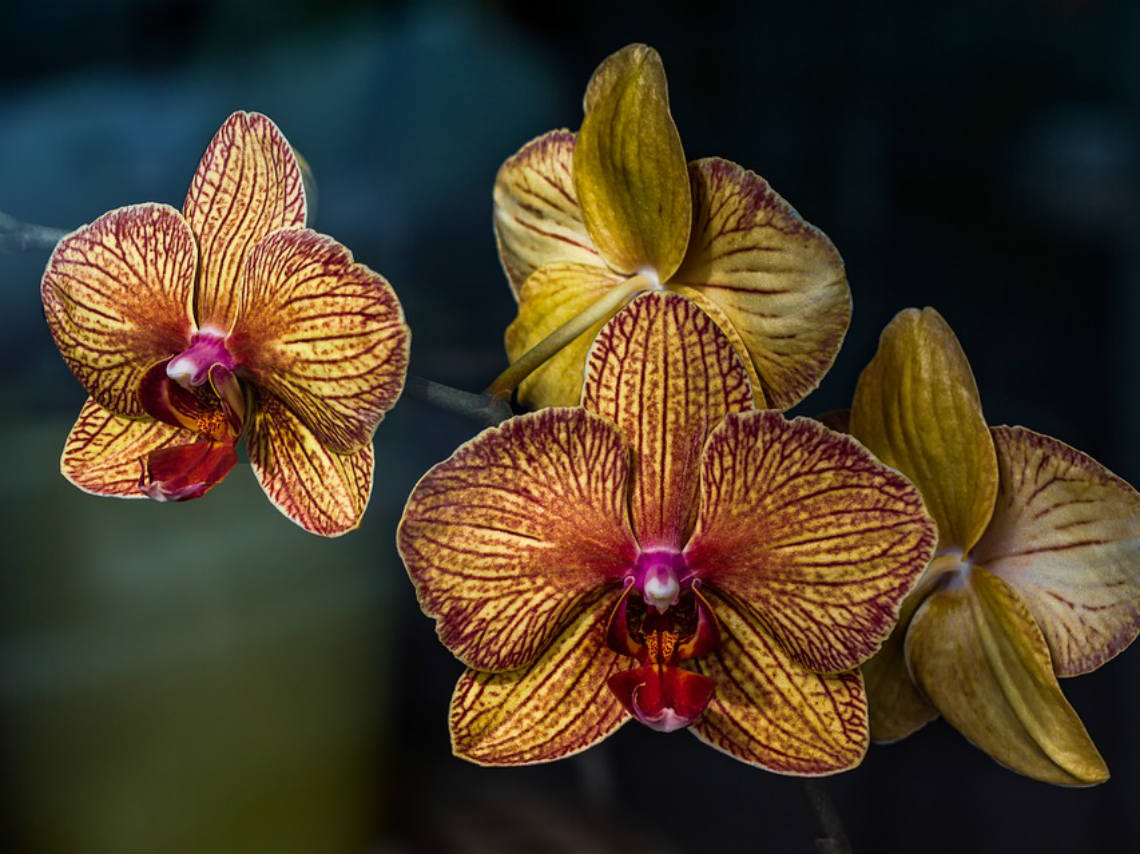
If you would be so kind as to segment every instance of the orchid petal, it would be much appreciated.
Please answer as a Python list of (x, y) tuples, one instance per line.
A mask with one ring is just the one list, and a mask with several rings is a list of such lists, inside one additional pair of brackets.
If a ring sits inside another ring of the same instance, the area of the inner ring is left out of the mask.
[(66, 363), (90, 395), (103, 407), (119, 415), (138, 418), (146, 416), (136, 394), (143, 374), (156, 362), (184, 349), (194, 328), (191, 314), (197, 253), (191, 229), (179, 213), (167, 205), (143, 204), (116, 209), (61, 239), (50, 258), (42, 280), (41, 293), (49, 328)]
[(630, 501), (633, 525), (643, 549), (683, 547), (696, 516), (700, 454), (709, 431), (729, 412), (749, 410), (753, 397), (741, 359), (712, 320), (689, 301), (675, 294), (657, 292), (641, 295), (610, 321), (597, 336), (589, 356), (582, 406), (615, 423), (633, 448), (636, 469)]
[(612, 269), (627, 276), (653, 270), (661, 282), (667, 281), (681, 263), (689, 238), (692, 205), (686, 165), (678, 132), (669, 110), (667, 85), (663, 65), (655, 49), (635, 43), (608, 57), (592, 75), (585, 98), (585, 115), (573, 151), (573, 183), (592, 242)]
[(152, 452), (164, 448), (193, 442), (197, 437), (194, 433), (169, 426), (149, 419), (139, 420), (116, 415), (89, 398), (82, 408), (65, 444), (61, 460), (61, 472), (66, 479), (82, 490), (95, 495), (128, 498), (146, 498), (139, 486), (145, 458)]
[(901, 619), (879, 651), (861, 665), (869, 705), (871, 738), (876, 743), (892, 743), (907, 737), (938, 717), (938, 710), (931, 705), (911, 679), (905, 656), (905, 643), (910, 614), (905, 620)]
[(1000, 427), (993, 430), (1000, 472), (1000, 485), (993, 520), (970, 557), (1018, 591), (1046, 638), (1055, 672), (1060, 676), (1073, 676), (1096, 669), (1132, 643), (1140, 630), (1140, 496), (1135, 489), (1086, 455), (1057, 440), (1019, 427)]
[(369, 500), (373, 481), (374, 456), (371, 440), (351, 453), (342, 455), (330, 450), (281, 402), (269, 395), (261, 394), (250, 429), (247, 444), (251, 465), (263, 490), (272, 503), (291, 520), (310, 532), (329, 537), (339, 536), (358, 527)]
[(738, 759), (778, 773), (805, 776), (825, 775), (852, 768), (861, 762), (868, 745), (866, 700), (858, 670), (834, 675), (819, 675), (802, 668), (766, 631), (763, 623), (746, 607), (707, 588), (709, 598), (721, 622), (723, 645), (717, 653), (695, 660), (694, 665), (716, 682), (716, 691), (703, 715), (690, 728), (699, 739)]
[(607, 679), (628, 660), (607, 649), (603, 641), (605, 623), (614, 598), (612, 590), (585, 598), (572, 618), (553, 636), (542, 655), (527, 668), (503, 673), (491, 673), (469, 670), (458, 681), (452, 700), (450, 718), (453, 752), (458, 756), (483, 765), (521, 765), (555, 760), (580, 752), (607, 737), (630, 718), (606, 685)]
[(899, 470), (917, 486), (938, 527), (939, 551), (967, 551), (980, 539), (992, 514), (998, 483), (998, 471), (993, 442), (983, 416), (974, 377), (959, 342), (945, 320), (933, 308), (903, 310), (884, 328), (877, 353), (860, 376), (851, 412), (850, 431), (887, 465)]
[(968, 574), (927, 597), (913, 618), (906, 640), (906, 658), (916, 682), (951, 725), (1001, 764), (1035, 779), (1062, 785), (1083, 786), (1105, 781), (1109, 772), (1077, 715), (1063, 696), (1053, 670), (1046, 641), (1021, 597), (1001, 579), (984, 569), (974, 566)]
[(538, 269), (552, 263), (572, 263), (604, 267), (604, 261), (592, 244), (579, 207), (572, 177), (572, 168), (575, 134), (564, 129), (549, 132), (529, 142), (499, 168), (494, 187), (494, 229), (500, 258), (513, 292), (518, 297), (526, 279)]
[(197, 324), (227, 334), (236, 315), (239, 299), (236, 287), (246, 255), (254, 245), (278, 228), (305, 225), (306, 207), (301, 170), (289, 144), (275, 124), (264, 115), (239, 111), (232, 114), (215, 134), (201, 160), (188, 190), (183, 212), (197, 238), (201, 256), (196, 307)]
[(249, 252), (240, 285), (241, 305), (228, 345), (245, 375), (283, 401), (328, 450), (348, 454), (369, 442), (378, 423), (399, 397), (405, 379), (410, 335), (398, 299), (385, 278), (353, 260), (351, 252), (331, 238), (307, 229), (283, 229), (269, 235)]
[(771, 633), (800, 665), (819, 673), (850, 670), (875, 652), (894, 626), (903, 597), (910, 591), (931, 557), (935, 533), (917, 492), (901, 475), (881, 465), (859, 443), (803, 417), (789, 422), (775, 411), (730, 414), (710, 436), (703, 458), (699, 522), (685, 553), (688, 565), (704, 582), (743, 601), (762, 615)]
[[(552, 264), (537, 271), (528, 278), (520, 291), (518, 315), (508, 328), (505, 337), (508, 356), (513, 362), (551, 333), (595, 302), (621, 281), (606, 269), (578, 264)], [(587, 354), (594, 339), (607, 320), (602, 318), (547, 361), (519, 385), (518, 395), (520, 402), (534, 407), (551, 406), (574, 406), (580, 402)]]
[(617, 577), (635, 562), (637, 548), (626, 519), (625, 501), (628, 473), (628, 451), (615, 427), (579, 409), (547, 409), (509, 420), (478, 435), (424, 475), (409, 498), (397, 536), (398, 547), (425, 614), (436, 618), (439, 637), (467, 666), (494, 671), (512, 670), (533, 662), (591, 590)]
[(815, 389), (834, 361), (851, 320), (851, 297), (842, 260), (824, 232), (803, 221), (795, 210), (756, 174), (721, 158), (697, 160), (689, 166), (693, 200), (693, 228), (687, 254), (671, 283), (688, 285), (718, 303), (743, 340), (762, 381), (764, 395), (773, 408), (788, 409)]

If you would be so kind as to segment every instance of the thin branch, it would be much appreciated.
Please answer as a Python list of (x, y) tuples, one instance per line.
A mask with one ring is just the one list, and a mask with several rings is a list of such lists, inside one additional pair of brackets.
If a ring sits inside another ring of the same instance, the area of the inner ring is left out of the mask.
[(430, 380), (415, 376), (408, 376), (404, 392), (412, 397), (477, 420), (488, 426), (495, 426), (513, 415), (508, 402), (504, 400), (497, 400), (486, 394), (476, 394), (458, 389)]
[(37, 249), (51, 249), (68, 231), (22, 222), (0, 211), (0, 252), (13, 253)]
[(820, 854), (851, 854), (852, 850), (838, 812), (832, 799), (821, 781), (813, 779), (804, 779), (803, 784), (805, 793), (818, 821), (821, 833), (815, 840), (816, 851)]

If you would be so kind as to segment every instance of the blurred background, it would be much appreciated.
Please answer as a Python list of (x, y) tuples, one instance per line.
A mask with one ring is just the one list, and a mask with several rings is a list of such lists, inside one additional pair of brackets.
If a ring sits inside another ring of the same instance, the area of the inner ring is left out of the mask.
[[(956, 330), (972, 362), (990, 423), (1021, 423), (1082, 448), (1133, 484), (1140, 482), (1137, 6), (1136, 2), (776, 3), (407, 3), (105, 0), (86, 4), (8, 0), (0, 14), (0, 211), (28, 222), (71, 229), (127, 202), (180, 203), (204, 146), (234, 108), (267, 112), (314, 167), (320, 194), (313, 223), (393, 281), (413, 329), (413, 373), (477, 392), (505, 365), (500, 339), (515, 310), (491, 239), (491, 186), (499, 164), (536, 134), (580, 123), (580, 98), (594, 65), (628, 41), (646, 41), (661, 50), (670, 79), (673, 111), (689, 157), (721, 155), (757, 171), (834, 240), (846, 261), (855, 303), (854, 322), (835, 367), (797, 413), (844, 407), (885, 323), (903, 306), (936, 305)], [(682, 733), (667, 737), (629, 725), (602, 746), (563, 763), (520, 770), (482, 770), (450, 757), (446, 705), (460, 669), (421, 614), (392, 543), (400, 509), (416, 478), (480, 426), (406, 397), (378, 430), (376, 488), (362, 530), (332, 542), (303, 534), (268, 505), (245, 465), (205, 500), (180, 506), (92, 499), (58, 476), (58, 453), (84, 394), (53, 349), (37, 291), (47, 250), (0, 254), (0, 440), (3, 444), (0, 600), (0, 737), (4, 794), (0, 846), (16, 850), (663, 851), (810, 851), (819, 830), (800, 783), (740, 765)], [(898, 745), (872, 749), (861, 768), (825, 782), (857, 851), (1135, 851), (1140, 844), (1140, 649), (1134, 647), (1095, 673), (1062, 684), (1114, 773), (1102, 787), (1063, 791), (1007, 773), (939, 720)]]

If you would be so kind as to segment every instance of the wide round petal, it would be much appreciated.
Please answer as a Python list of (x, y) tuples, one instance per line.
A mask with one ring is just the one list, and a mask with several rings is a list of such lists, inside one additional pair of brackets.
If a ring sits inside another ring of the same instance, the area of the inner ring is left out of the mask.
[(701, 579), (756, 609), (773, 635), (799, 664), (817, 672), (836, 672), (852, 669), (875, 652), (894, 626), (902, 599), (911, 590), (932, 555), (935, 533), (918, 492), (899, 474), (881, 465), (858, 443), (803, 417), (789, 422), (773, 411), (729, 415), (709, 438), (702, 465), (699, 521), (685, 554), (688, 565)]
[(41, 292), (47, 323), (63, 358), (90, 395), (103, 407), (119, 415), (140, 418), (146, 416), (136, 394), (142, 376), (152, 365), (184, 349), (191, 335), (196, 252), (193, 235), (183, 217), (171, 207), (158, 204), (142, 204), (116, 209), (61, 239), (52, 254), (42, 279)]
[(61, 472), (66, 479), (82, 490), (95, 495), (128, 498), (146, 498), (138, 485), (144, 470), (144, 461), (151, 452), (165, 448), (192, 443), (198, 438), (196, 434), (149, 419), (130, 419), (116, 415), (89, 398), (83, 406), (65, 444), (61, 459)]
[(1042, 631), (1049, 646), (1054, 671), (1060, 676), (1072, 676), (1094, 670), (1127, 647), (1140, 633), (1140, 496), (1135, 489), (1086, 455), (1057, 440), (1020, 427), (1000, 427), (993, 430), (1000, 472), (1000, 485), (994, 515), (985, 534), (970, 556), (1018, 591)]
[(890, 322), (881, 335), (879, 349), (859, 379), (850, 416), (851, 432), (885, 463), (906, 475), (918, 488), (939, 529), (939, 551), (968, 551), (982, 535), (992, 514), (998, 483), (997, 461), (990, 433), (985, 423), (974, 377), (960, 344), (945, 320), (933, 308), (903, 310)]
[(638, 297), (610, 321), (597, 336), (589, 356), (582, 406), (616, 424), (634, 449), (635, 474), (629, 503), (634, 527), (642, 548), (681, 548), (687, 540), (696, 516), (700, 456), (706, 437), (728, 412), (744, 411), (752, 406), (752, 394), (744, 368), (732, 345), (711, 319), (684, 297), (655, 291)]
[(565, 129), (547, 133), (531, 141), (503, 164), (497, 175), (494, 187), (494, 229), (501, 262), (514, 294), (518, 297), (525, 281), (537, 269), (553, 263), (573, 263), (604, 267), (604, 261), (592, 244), (582, 216), (572, 178), (572, 165), (575, 134)]
[(858, 670), (831, 676), (814, 674), (803, 668), (767, 633), (764, 626), (748, 608), (705, 588), (720, 622), (723, 645), (716, 653), (696, 660), (694, 666), (714, 680), (717, 687), (708, 707), (690, 729), (704, 742), (739, 759), (777, 773), (805, 776), (827, 775), (859, 765), (868, 747), (867, 706)]
[(469, 669), (458, 681), (451, 703), (450, 724), (453, 752), (458, 756), (482, 765), (521, 765), (551, 761), (573, 755), (603, 740), (630, 718), (606, 684), (608, 677), (629, 662), (604, 646), (605, 625), (616, 594), (610, 591), (585, 598), (575, 614), (553, 638), (539, 659), (523, 669), (493, 674)]
[(351, 453), (342, 455), (329, 450), (286, 406), (269, 395), (261, 394), (249, 432), (247, 442), (250, 462), (260, 485), (271, 502), (292, 521), (310, 532), (331, 537), (341, 535), (358, 527), (368, 503), (372, 487), (374, 462), (373, 448), (370, 441)]
[(742, 339), (761, 379), (764, 396), (773, 408), (788, 409), (814, 390), (834, 361), (851, 320), (851, 297), (841, 257), (824, 233), (807, 222), (759, 176), (727, 160), (712, 158), (693, 162), (689, 167), (694, 207), (692, 235), (684, 261), (670, 283), (689, 286), (717, 304)]
[(228, 346), (239, 365), (239, 373), (282, 400), (327, 449), (347, 454), (369, 443), (377, 424), (398, 399), (405, 380), (410, 334), (398, 299), (385, 278), (353, 260), (351, 252), (331, 238), (308, 229), (284, 229), (270, 234), (248, 254), (240, 285), (241, 306)]
[(945, 718), (972, 742), (1003, 765), (1036, 779), (1068, 786), (1090, 785), (1107, 780), (1108, 770), (1080, 720), (1063, 695), (1053, 671), (1046, 642), (1020, 596), (1000, 578), (976, 566), (943, 589), (927, 597), (915, 615), (906, 638), (906, 659), (917, 683)]
[(305, 225), (306, 207), (301, 170), (290, 145), (275, 124), (264, 115), (239, 111), (232, 114), (213, 137), (192, 179), (182, 211), (199, 243), (201, 258), (196, 305), (197, 325), (228, 333), (238, 308), (237, 282), (247, 253), (264, 237), (279, 228)]
[[(506, 331), (505, 342), (509, 358), (514, 362), (550, 334), (602, 297), (622, 280), (604, 268), (579, 264), (552, 264), (537, 271), (527, 279), (520, 292), (518, 315)], [(518, 394), (520, 402), (533, 407), (577, 405), (581, 399), (587, 354), (594, 339), (608, 318), (602, 318), (552, 357), (520, 384)]]
[(686, 165), (680, 138), (669, 110), (667, 85), (662, 62), (655, 49), (635, 43), (608, 57), (594, 73), (587, 88), (584, 117), (573, 152), (573, 183), (592, 242), (612, 269), (627, 276), (652, 269), (662, 283), (668, 279), (681, 263), (689, 238), (692, 208)]
[(482, 670), (501, 671), (522, 667), (535, 660), (587, 594), (621, 575), (636, 560), (636, 545), (628, 526), (625, 503), (628, 473), (628, 449), (615, 427), (579, 409), (549, 409), (511, 419), (478, 435), (424, 475), (409, 498), (397, 535), (398, 548), (425, 613), (436, 618), (439, 637), (466, 665)]

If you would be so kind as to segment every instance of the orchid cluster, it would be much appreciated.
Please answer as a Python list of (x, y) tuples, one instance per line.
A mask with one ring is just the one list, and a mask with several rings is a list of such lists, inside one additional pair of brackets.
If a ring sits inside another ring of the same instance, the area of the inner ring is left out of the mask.
[[(744, 762), (787, 775), (825, 775), (858, 766), (871, 742), (903, 739), (939, 714), (1000, 763), (1039, 780), (1079, 787), (1107, 780), (1107, 768), (1057, 681), (1095, 669), (1126, 648), (1140, 632), (1140, 494), (1082, 452), (1022, 427), (987, 427), (969, 364), (948, 323), (933, 309), (902, 311), (888, 326), (847, 411), (813, 419), (783, 415), (816, 388), (836, 357), (851, 319), (851, 294), (837, 249), (756, 174), (719, 157), (687, 162), (669, 106), (664, 68), (654, 49), (632, 44), (602, 62), (587, 86), (581, 127), (540, 135), (503, 163), (494, 185), (494, 236), (519, 313), (505, 331), (509, 365), (486, 394), (535, 408), (483, 431), (425, 474), (407, 500), (396, 543), (424, 613), (435, 620), (439, 638), (466, 667), (451, 701), (450, 728), (455, 754), (480, 764), (513, 765), (556, 760), (595, 745), (631, 719), (664, 733), (682, 729)], [(374, 430), (403, 391), (410, 335), (393, 288), (335, 240), (307, 228), (301, 160), (266, 116), (238, 112), (226, 121), (206, 150), (180, 212), (161, 203), (120, 207), (61, 239), (43, 275), (42, 296), (49, 327), (65, 361), (89, 395), (63, 448), (62, 473), (91, 494), (178, 502), (203, 496), (234, 468), (241, 439), (265, 494), (286, 516), (311, 532), (332, 537), (358, 527), (372, 489)]]

